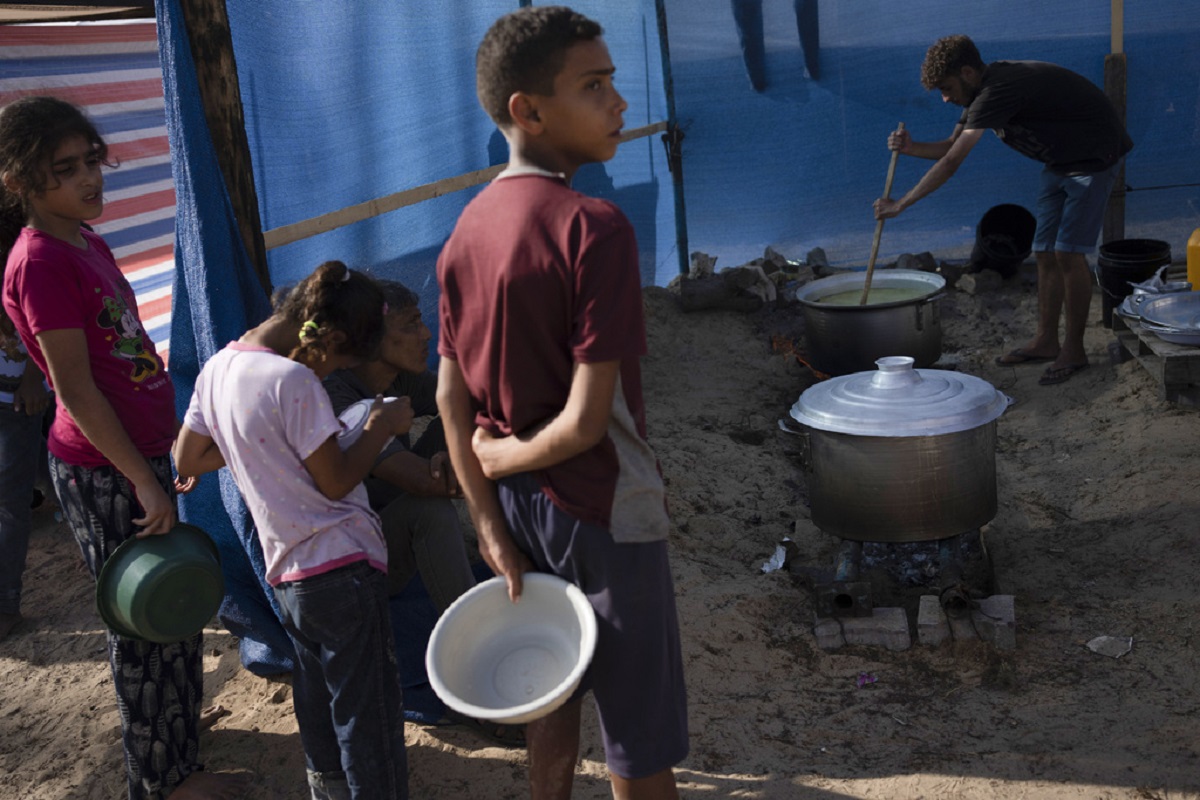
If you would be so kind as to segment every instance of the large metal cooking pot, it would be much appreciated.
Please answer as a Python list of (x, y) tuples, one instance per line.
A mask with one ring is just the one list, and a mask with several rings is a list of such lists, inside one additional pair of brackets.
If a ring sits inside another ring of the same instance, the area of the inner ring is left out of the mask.
[[(911, 542), (945, 538), (979, 528), (993, 518), (997, 510), (995, 456), (996, 422), (1011, 400), (982, 379), (957, 372), (916, 369), (912, 357), (879, 358), (876, 370), (830, 379), (807, 389), (791, 408), (790, 415), (802, 428), (789, 430), (805, 439), (801, 462), (807, 476), (813, 524), (844, 539), (881, 542)], [(781, 419), (781, 426), (787, 431), (790, 425)]]
[[(864, 272), (846, 273), (816, 280), (797, 291), (797, 300), (802, 304), (809, 361), (817, 370), (836, 376), (873, 369), (876, 359), (888, 356), (910, 356), (918, 368), (930, 367), (941, 357), (942, 331), (937, 302), (942, 296), (946, 280), (938, 274), (914, 270), (885, 270), (874, 272), (868, 305), (836, 305), (822, 300), (845, 293), (862, 292), (865, 280)], [(903, 300), (876, 301), (875, 296), (882, 293), (910, 295)]]

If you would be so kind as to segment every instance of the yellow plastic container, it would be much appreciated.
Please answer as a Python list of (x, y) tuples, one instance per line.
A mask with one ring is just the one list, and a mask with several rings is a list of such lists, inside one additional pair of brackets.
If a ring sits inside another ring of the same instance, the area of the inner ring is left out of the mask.
[(1187, 244), (1187, 253), (1186, 268), (1187, 280), (1191, 283), (1193, 291), (1200, 291), (1200, 227), (1191, 234)]

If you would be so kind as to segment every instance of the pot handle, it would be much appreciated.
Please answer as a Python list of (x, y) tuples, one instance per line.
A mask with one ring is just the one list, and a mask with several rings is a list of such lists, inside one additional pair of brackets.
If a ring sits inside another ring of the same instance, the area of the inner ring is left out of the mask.
[(916, 318), (915, 322), (917, 331), (921, 332), (925, 330), (924, 311), (924, 307), (943, 297), (946, 293), (939, 291), (922, 299), (914, 305)]
[(777, 421), (779, 429), (786, 434), (798, 437), (800, 441), (799, 463), (805, 472), (811, 472), (812, 470), (809, 432), (790, 419), (781, 418)]

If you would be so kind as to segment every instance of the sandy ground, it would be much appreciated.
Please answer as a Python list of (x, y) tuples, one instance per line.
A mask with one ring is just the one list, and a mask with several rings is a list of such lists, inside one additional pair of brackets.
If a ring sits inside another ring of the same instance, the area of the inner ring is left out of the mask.
[[(677, 770), (684, 796), (695, 798), (1200, 798), (1197, 554), (1200, 513), (1200, 412), (1160, 401), (1152, 376), (1137, 361), (1111, 364), (1097, 297), (1086, 339), (1093, 367), (1060, 387), (1038, 387), (1039, 366), (998, 368), (992, 357), (1020, 343), (1032, 326), (1035, 290), (1017, 278), (980, 298), (953, 290), (942, 302), (945, 362), (984, 378), (1016, 400), (997, 425), (999, 513), (984, 531), (999, 590), (1016, 597), (1017, 648), (1010, 652), (967, 641), (895, 652), (866, 646), (823, 652), (814, 641), (811, 573), (831, 565), (839, 541), (810, 523), (795, 439), (778, 432), (776, 422), (815, 378), (771, 341), (803, 342), (798, 309), (683, 314), (663, 288), (646, 290), (650, 354), (644, 361), (651, 439), (666, 476), (674, 522), (671, 538), (690, 699), (691, 753)], [(44, 514), (31, 544), (23, 628), (0, 645), (0, 797), (28, 800), (123, 797), (118, 719), (90, 582), (67, 530)], [(256, 776), (250, 798), (306, 798), (302, 756), (287, 681), (260, 679), (241, 669), (232, 636), (215, 626), (206, 632), (206, 696), (232, 711), (201, 739), (209, 769), (246, 770)], [(469, 731), (408, 726), (413, 798), (517, 798), (525, 796), (524, 753), (487, 746)], [(575, 798), (610, 797), (594, 719), (588, 712)], [(1097, 654), (1084, 645), (1101, 635), (1133, 637), (1132, 651), (1119, 659)], [(760, 571), (784, 536), (795, 540), (797, 570)]]

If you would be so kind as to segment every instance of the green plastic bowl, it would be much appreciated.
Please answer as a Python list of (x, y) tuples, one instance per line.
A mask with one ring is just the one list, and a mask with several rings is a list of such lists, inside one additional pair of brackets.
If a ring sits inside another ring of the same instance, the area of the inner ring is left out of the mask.
[(166, 534), (125, 540), (103, 564), (96, 586), (96, 604), (101, 618), (110, 629), (121, 636), (163, 644), (180, 641), (198, 633), (212, 618), (224, 598), (224, 584), (216, 546), (202, 529), (181, 522)]

